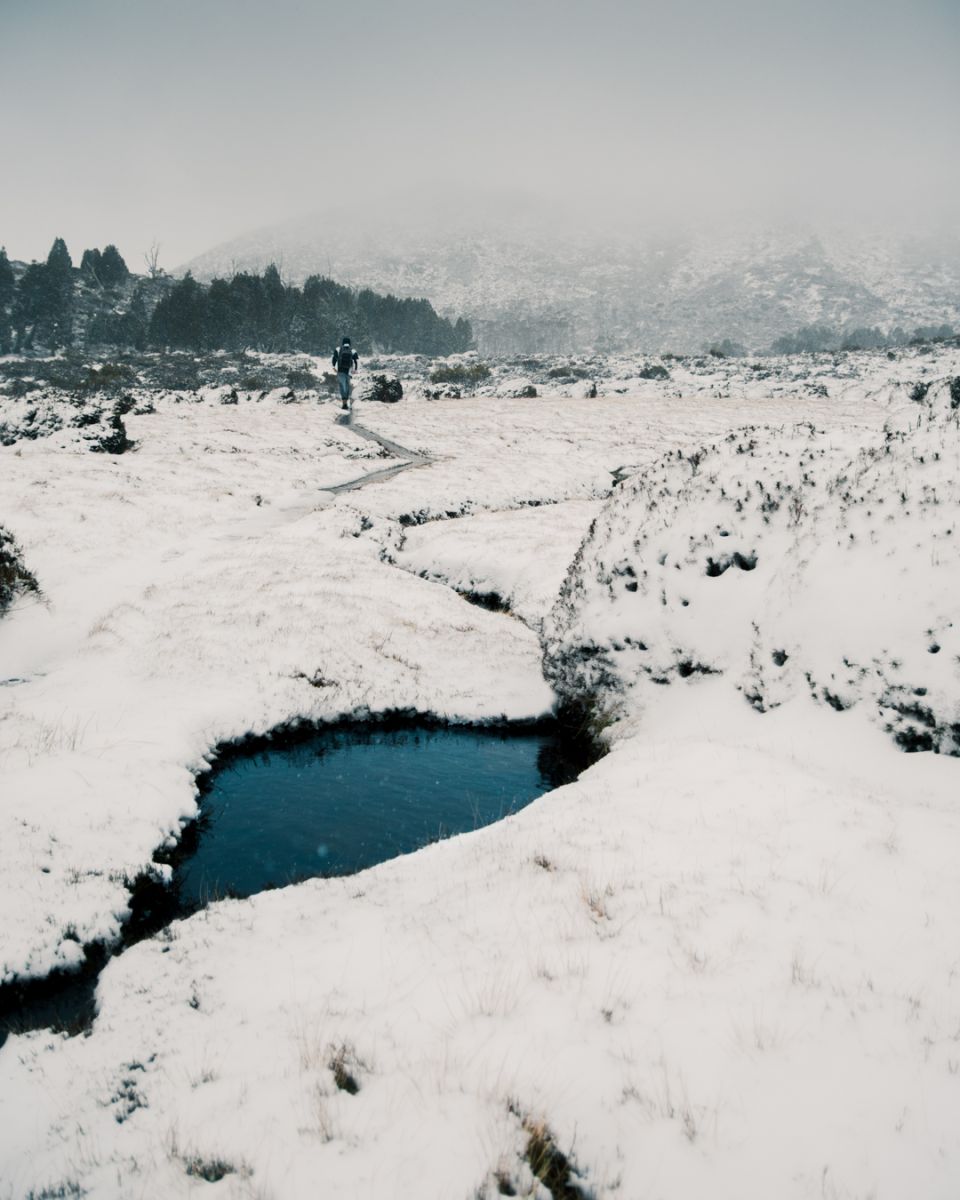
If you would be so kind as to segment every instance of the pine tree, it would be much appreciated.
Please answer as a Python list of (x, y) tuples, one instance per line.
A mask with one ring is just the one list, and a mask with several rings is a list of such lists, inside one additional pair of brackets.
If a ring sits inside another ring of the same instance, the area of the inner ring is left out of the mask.
[(39, 323), (43, 337), (54, 347), (69, 345), (72, 340), (72, 323), (74, 304), (73, 263), (63, 238), (56, 238), (46, 260), (42, 284), (42, 303)]
[(0, 353), (8, 353), (11, 346), (13, 322), (13, 309), (16, 292), (16, 285), (14, 273), (4, 248), (0, 248)]
[(45, 276), (46, 267), (34, 260), (26, 269), (17, 287), (13, 315), (13, 323), (16, 335), (16, 345), (18, 350), (29, 348), (32, 344), (43, 311)]
[(149, 320), (143, 286), (138, 285), (131, 299), (130, 305), (120, 320), (120, 339), (123, 344), (141, 350), (146, 347), (149, 327)]
[(123, 284), (128, 278), (130, 273), (126, 264), (115, 245), (109, 244), (104, 249), (100, 258), (100, 264), (99, 275), (102, 283), (108, 287)]
[(263, 347), (270, 350), (280, 350), (290, 345), (286, 335), (286, 306), (287, 294), (276, 264), (270, 264), (265, 271), (262, 280), (262, 290), (264, 309), (264, 326), (262, 330)]
[(80, 271), (82, 275), (98, 283), (102, 282), (101, 276), (102, 256), (99, 249), (94, 248), (84, 250), (81, 261)]
[(199, 350), (204, 346), (206, 327), (206, 294), (204, 288), (188, 273), (177, 282), (156, 306), (150, 325), (150, 341), (158, 345)]

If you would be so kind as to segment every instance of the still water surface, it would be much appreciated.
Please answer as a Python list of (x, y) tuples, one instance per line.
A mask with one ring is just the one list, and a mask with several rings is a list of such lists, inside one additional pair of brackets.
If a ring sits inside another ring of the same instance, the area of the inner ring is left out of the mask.
[(439, 838), (479, 828), (520, 809), (542, 794), (575, 778), (579, 767), (566, 756), (562, 742), (553, 729), (408, 728), (324, 731), (296, 745), (232, 757), (214, 772), (202, 800), (195, 852), (181, 859), (174, 874), (180, 902), (188, 910), (221, 896), (244, 896), (313, 876), (351, 873), (412, 850)]

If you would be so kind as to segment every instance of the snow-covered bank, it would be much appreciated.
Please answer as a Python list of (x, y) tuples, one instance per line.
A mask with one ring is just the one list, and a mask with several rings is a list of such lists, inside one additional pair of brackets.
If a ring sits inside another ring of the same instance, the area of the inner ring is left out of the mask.
[[(826, 714), (801, 699), (767, 718), (745, 711), (735, 726), (726, 696), (710, 699), (708, 681), (646, 737), (625, 743), (582, 779), (504, 823), (344, 880), (317, 882), (213, 908), (126, 953), (103, 973), (93, 1036), (69, 1040), (42, 1034), (11, 1040), (0, 1054), (5, 1179), (13, 1197), (77, 1181), (90, 1195), (161, 1197), (194, 1194), (198, 1172), (225, 1173), (217, 1194), (228, 1196), (495, 1197), (503, 1179), (519, 1191), (531, 1185), (523, 1120), (544, 1121), (596, 1196), (954, 1196), (960, 1172), (957, 1102), (957, 852), (956, 762), (931, 756), (904, 756), (852, 714)], [(355, 1095), (337, 1085), (338, 1062), (359, 1085)]]
[(695, 674), (726, 674), (758, 710), (767, 711), (802, 689), (839, 711), (861, 702), (908, 749), (960, 750), (960, 382), (948, 379), (933, 385), (909, 412), (892, 411), (882, 431), (855, 441), (808, 424), (778, 429), (746, 427), (689, 454), (679, 451), (624, 483), (606, 506), (579, 552), (544, 634), (550, 678), (568, 700), (587, 697), (608, 717), (660, 702), (659, 689)]
[(332, 422), (329, 408), (251, 407), (240, 424), (233, 409), (197, 405), (127, 420), (141, 449), (120, 459), (91, 455), (61, 434), (7, 452), (2, 508), (26, 543), (46, 601), (17, 608), (0, 626), (1, 674), (24, 681), (0, 691), (4, 821), (17, 832), (0, 846), (6, 927), (0, 954), (1, 978), (38, 975), (81, 961), (83, 942), (116, 939), (131, 879), (150, 867), (152, 853), (196, 810), (193, 773), (216, 744), (300, 718), (323, 720), (359, 710), (411, 709), (459, 720), (534, 717), (550, 709), (552, 696), (541, 678), (537, 640), (514, 621), (469, 607), (447, 589), (384, 567), (356, 509), (335, 504), (315, 486), (357, 476), (358, 457), (378, 461), (367, 443)]
[[(532, 1193), (530, 1128), (545, 1124), (592, 1197), (955, 1195), (960, 1181), (958, 1006), (958, 761), (902, 752), (870, 718), (880, 702), (874, 660), (917, 690), (945, 730), (958, 693), (952, 619), (958, 433), (944, 386), (914, 401), (908, 365), (877, 358), (830, 396), (765, 395), (725, 374), (682, 397), (646, 390), (587, 401), (566, 398), (411, 400), (358, 415), (399, 444), (429, 451), (439, 461), (337, 498), (316, 490), (353, 477), (376, 450), (333, 423), (334, 409), (306, 404), (158, 403), (156, 413), (126, 418), (138, 450), (118, 458), (89, 454), (70, 430), (0, 450), (0, 516), (42, 584), (44, 605), (18, 604), (0, 624), (0, 674), (26, 680), (0, 690), (3, 787), (3, 954), (7, 975), (39, 973), (78, 954), (79, 939), (116, 936), (130, 875), (195, 807), (192, 771), (217, 742), (292, 719), (402, 706), (467, 719), (536, 715), (551, 705), (535, 635), (520, 620), (470, 607), (448, 587), (487, 580), (531, 626), (540, 623), (567, 556), (616, 473), (629, 476), (603, 508), (547, 631), (548, 665), (563, 688), (603, 649), (604, 671), (581, 680), (624, 703), (612, 753), (580, 779), (503, 823), (342, 880), (318, 881), (211, 908), (126, 952), (103, 971), (91, 1036), (21, 1035), (0, 1048), (0, 1195), (218, 1196), (493, 1197), (504, 1187)], [(846, 657), (859, 673), (861, 702), (839, 713), (824, 699)], [(956, 355), (947, 355), (928, 376), (956, 376)], [(687, 658), (721, 675), (678, 669)]]

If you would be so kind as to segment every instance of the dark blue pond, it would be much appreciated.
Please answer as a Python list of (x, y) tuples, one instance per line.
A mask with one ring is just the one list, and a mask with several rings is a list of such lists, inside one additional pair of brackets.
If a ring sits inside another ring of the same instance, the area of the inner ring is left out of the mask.
[[(593, 748), (564, 735), (558, 724), (488, 728), (340, 726), (282, 745), (275, 741), (258, 750), (225, 748), (215, 769), (201, 780), (201, 817), (185, 829), (177, 849), (157, 857), (173, 866), (173, 884), (169, 888), (148, 874), (138, 877), (131, 891), (131, 914), (118, 952), (218, 897), (243, 896), (318, 875), (347, 874), (420, 847), (439, 838), (479, 828), (521, 808), (545, 792), (573, 780), (596, 756)], [(0, 987), (0, 1047), (9, 1033), (52, 1026), (73, 1034), (90, 1028), (97, 974), (111, 954), (104, 946), (87, 947), (87, 963), (79, 973)]]
[(240, 897), (314, 876), (352, 873), (442, 838), (484, 826), (524, 807), (538, 796), (575, 778), (584, 763), (572, 761), (555, 729), (421, 728), (328, 730), (291, 746), (231, 755), (208, 777), (201, 800), (201, 818), (176, 865), (175, 885), (181, 907), (188, 910), (223, 896)]

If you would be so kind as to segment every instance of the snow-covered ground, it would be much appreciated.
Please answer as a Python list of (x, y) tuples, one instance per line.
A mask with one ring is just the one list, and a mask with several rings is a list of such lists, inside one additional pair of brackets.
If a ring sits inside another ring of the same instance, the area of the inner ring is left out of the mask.
[[(218, 743), (295, 720), (403, 708), (469, 721), (541, 715), (555, 702), (542, 672), (609, 726), (611, 752), (576, 782), (500, 824), (354, 875), (220, 903), (126, 951), (101, 974), (92, 1033), (12, 1035), (0, 1049), (0, 1199), (48, 1196), (479, 1197), (512, 1194), (555, 1196), (954, 1197), (960, 1192), (960, 807), (956, 759), (898, 749), (890, 731), (951, 750), (960, 719), (957, 628), (960, 437), (948, 383), (911, 400), (914, 383), (960, 375), (960, 354), (858, 359), (821, 389), (726, 362), (667, 382), (638, 380), (627, 363), (599, 398), (482, 396), (431, 401), (413, 384), (399, 406), (358, 405), (357, 421), (434, 460), (353, 492), (329, 489), (390, 463), (372, 441), (338, 424), (332, 404), (164, 395), (124, 418), (135, 451), (93, 455), (76, 427), (0, 449), (0, 517), (41, 586), (0, 621), (0, 970), (6, 982), (78, 963), (84, 942), (118, 939), (130, 882), (196, 810), (194, 776)], [(467, 603), (455, 590), (499, 595), (512, 611), (496, 614)], [(544, 1169), (544, 1144), (567, 1156), (568, 1183)]]

